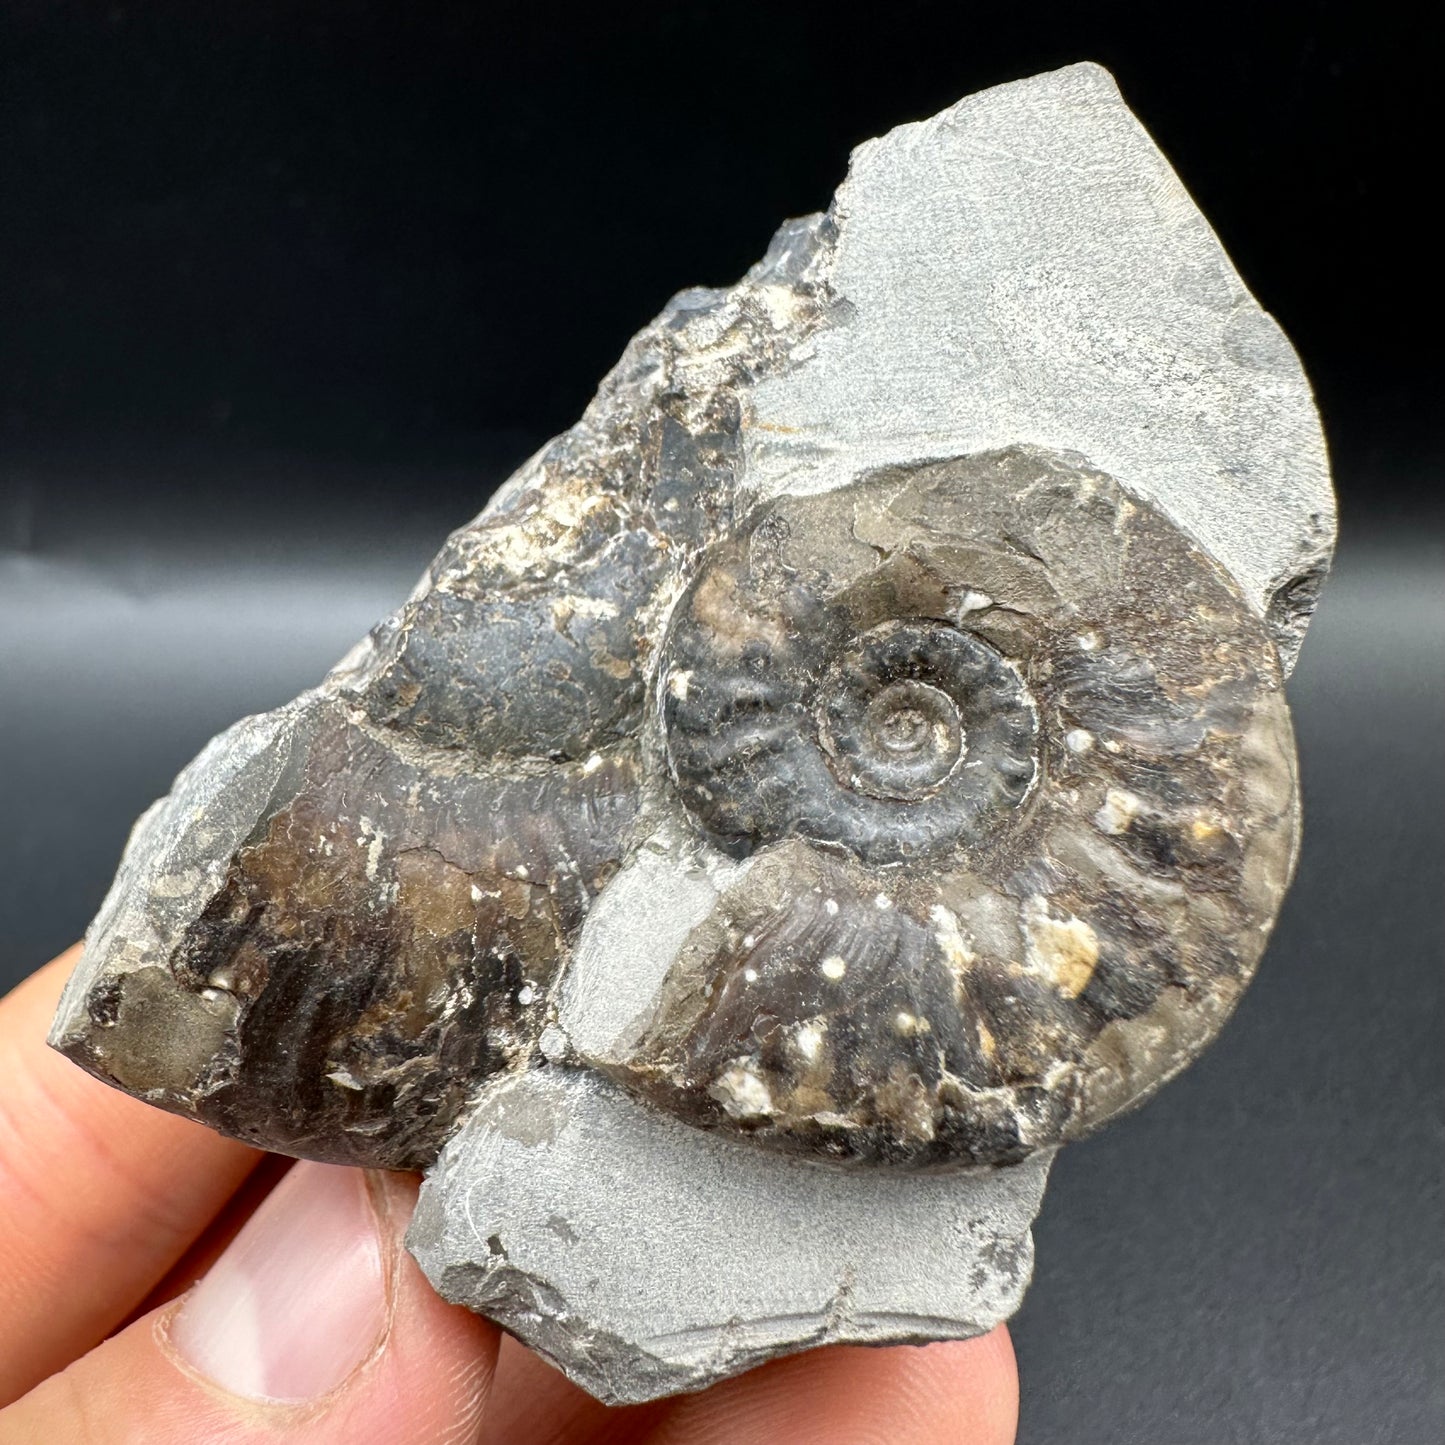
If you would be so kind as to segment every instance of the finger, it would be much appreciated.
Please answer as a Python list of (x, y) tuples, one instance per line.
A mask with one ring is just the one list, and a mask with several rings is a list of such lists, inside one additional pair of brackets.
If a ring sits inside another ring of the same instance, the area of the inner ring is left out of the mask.
[(1002, 1326), (985, 1337), (960, 1344), (884, 1349), (836, 1348), (817, 1350), (753, 1371), (708, 1392), (625, 1409), (606, 1408), (514, 1340), (505, 1339), (487, 1418), (489, 1440), (546, 1445), (612, 1445), (645, 1441), (655, 1445), (701, 1445), (716, 1440), (741, 1445), (751, 1442), (885, 1442), (896, 1445), (948, 1440), (949, 1445), (997, 1445), (1013, 1441), (1017, 1425), (1018, 1387), (1012, 1345)]
[(832, 1347), (774, 1362), (696, 1396), (684, 1397), (645, 1440), (647, 1445), (861, 1445), (1012, 1445), (1017, 1430), (1018, 1386), (1013, 1350), (1006, 1329), (1001, 1325), (987, 1335), (964, 1342), (884, 1348)]
[(302, 1162), (286, 1175), (198, 1286), (179, 1303), (145, 1316), (0, 1414), (0, 1441), (13, 1445), (80, 1439), (99, 1445), (143, 1439), (149, 1445), (345, 1445), (374, 1440), (394, 1445), (455, 1445), (477, 1439), (500, 1339), (495, 1326), (438, 1298), (401, 1245), (415, 1196), (415, 1179)]
[(615, 1445), (640, 1439), (671, 1408), (670, 1400), (632, 1407), (607, 1407), (569, 1381), (560, 1371), (510, 1337), (504, 1337), (487, 1417), (487, 1440), (503, 1445), (525, 1441), (529, 1445)]
[(261, 1156), (256, 1152), (121, 1094), (92, 1078), (46, 1046), (44, 1039), (63, 983), (79, 956), (75, 947), (0, 999), (0, 1233), (0, 1404), (4, 1404), (84, 1351), (116, 1327), (185, 1251)]
[(260, 1161), (203, 1232), (127, 1317), (126, 1323), (178, 1298), (200, 1281), (295, 1162), (292, 1158), (273, 1154), (263, 1154)]

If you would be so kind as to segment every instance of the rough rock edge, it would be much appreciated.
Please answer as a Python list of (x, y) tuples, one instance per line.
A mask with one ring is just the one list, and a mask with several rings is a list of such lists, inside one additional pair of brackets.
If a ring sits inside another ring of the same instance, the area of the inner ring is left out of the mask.
[[(633, 1341), (587, 1325), (543, 1279), (504, 1264), (490, 1267), (465, 1262), (440, 1265), (428, 1278), (442, 1298), (485, 1315), (605, 1405), (626, 1406), (702, 1390), (781, 1356), (827, 1345), (923, 1345), (945, 1340), (964, 1340), (985, 1334), (1012, 1315), (1031, 1283), (1034, 1255), (1031, 1229), (1026, 1229), (1018, 1241), (1022, 1269), (1016, 1298), (1007, 1313), (969, 1321), (920, 1316), (856, 1314), (849, 1309), (847, 1285), (841, 1285), (824, 1314), (769, 1320), (730, 1321), (718, 1328), (710, 1364), (690, 1367), (675, 1364), (650, 1348), (669, 1338)], [(744, 1328), (763, 1331), (775, 1324), (778, 1332), (764, 1344), (739, 1345)]]
[[(693, 1279), (684, 1297), (708, 1300), (695, 1313), (718, 1324), (658, 1330), (644, 1303), (650, 1291), (671, 1291), (677, 1242), (694, 1242), (691, 1223), (710, 1202), (705, 1185), (670, 1194), (671, 1210), (653, 1213), (654, 1199), (645, 1197), (646, 1239), (623, 1223), (616, 1246), (633, 1289), (609, 1300), (609, 1318), (600, 1318), (588, 1297), (599, 1281), (580, 1247), (591, 1231), (583, 1214), (597, 1192), (598, 1228), (627, 1220), (633, 1202), (617, 1198), (607, 1160), (595, 1152), (601, 1138), (633, 1147), (642, 1157), (630, 1167), (648, 1195), (648, 1155), (674, 1131), (696, 1158), (725, 1171), (731, 1161), (777, 1181), (767, 1193), (787, 1211), (829, 1169), (806, 1161), (753, 1157), (746, 1147), (659, 1117), (599, 1080), (562, 1067), (520, 1083), (522, 1099), (491, 1098), (428, 1175), (406, 1243), (442, 1297), (485, 1314), (607, 1404), (630, 1404), (701, 1389), (783, 1354), (828, 1343), (883, 1345), (969, 1338), (986, 1332), (1017, 1309), (1029, 1284), (1034, 1257), (1030, 1227), (1042, 1198), (1053, 1151), (1044, 1151), (1019, 1167), (895, 1181), (913, 1199), (904, 1219), (939, 1208), (937, 1234), (910, 1268), (934, 1281), (896, 1287), (918, 1298), (919, 1308), (869, 1308), (856, 1297), (877, 1291), (880, 1266), (896, 1282), (887, 1260), (867, 1259), (876, 1211), (845, 1189), (820, 1195), (821, 1214), (794, 1216), (790, 1234), (775, 1240), (776, 1268), (798, 1272), (799, 1294), (815, 1303), (794, 1313), (756, 1312), (725, 1219), (716, 1238), (704, 1241), (724, 1262), (710, 1279)], [(534, 1256), (531, 1265), (508, 1248), (513, 1236)], [(596, 1165), (579, 1207), (577, 1178)], [(537, 1249), (535, 1242), (549, 1232), (566, 1244)], [(938, 1204), (941, 1191), (958, 1200), (958, 1213)], [(498, 1084), (495, 1095), (511, 1093), (520, 1081)], [(956, 1232), (961, 1214), (970, 1221), (964, 1238)], [(948, 1312), (927, 1312), (931, 1287), (933, 1301)], [(899, 1276), (911, 1273), (908, 1260), (898, 1260)], [(774, 1222), (764, 1205), (761, 1227)], [(626, 1329), (629, 1309), (638, 1328)]]

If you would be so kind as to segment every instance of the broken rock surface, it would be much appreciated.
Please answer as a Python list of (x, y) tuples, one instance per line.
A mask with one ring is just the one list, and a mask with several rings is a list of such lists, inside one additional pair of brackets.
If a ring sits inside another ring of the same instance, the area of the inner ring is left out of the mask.
[(443, 1296), (483, 1312), (553, 1361), (600, 1400), (629, 1403), (700, 1387), (782, 1352), (817, 1344), (919, 1342), (982, 1333), (1020, 1304), (1032, 1267), (1031, 1224), (1042, 1197), (1051, 1157), (1045, 1152), (1010, 1170), (896, 1177), (884, 1171), (842, 1172), (817, 1165), (779, 1169), (767, 1154), (674, 1121), (637, 1103), (596, 1075), (556, 1069), (530, 1072), (500, 1084), (447, 1148), (426, 1183), (407, 1243)]

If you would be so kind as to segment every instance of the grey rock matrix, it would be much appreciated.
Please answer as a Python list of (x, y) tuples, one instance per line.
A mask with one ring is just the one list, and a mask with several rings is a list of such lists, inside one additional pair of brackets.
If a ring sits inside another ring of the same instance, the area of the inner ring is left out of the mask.
[(912, 1342), (977, 1335), (1013, 1313), (1032, 1269), (1031, 1229), (1055, 1150), (1146, 1099), (1214, 1038), (1253, 975), (1291, 875), (1298, 842), (1297, 779), (1284, 685), (1330, 558), (1334, 511), (1319, 423), (1294, 351), (1242, 285), (1205, 221), (1100, 68), (1083, 64), (984, 92), (860, 147), (828, 214), (785, 223), (760, 263), (732, 289), (684, 291), (632, 342), (579, 423), (527, 462), (476, 520), (450, 537), (411, 597), (309, 694), (218, 737), (138, 824), (52, 1030), (53, 1044), (108, 1083), (261, 1146), (307, 1157), (428, 1172), (409, 1245), (440, 1293), (491, 1316), (603, 1400), (628, 1402), (701, 1387), (773, 1356), (823, 1342)]

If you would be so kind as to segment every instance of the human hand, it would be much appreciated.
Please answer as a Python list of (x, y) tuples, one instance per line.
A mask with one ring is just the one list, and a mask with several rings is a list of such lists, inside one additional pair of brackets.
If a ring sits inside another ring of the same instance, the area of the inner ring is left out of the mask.
[(413, 1177), (278, 1160), (137, 1102), (95, 1081), (43, 1045), (60, 989), (79, 953), (72, 948), (0, 1001), (0, 1408), (0, 1445), (138, 1442), (161, 1445), (279, 1445), (283, 1442), (486, 1445), (684, 1445), (825, 1442), (829, 1445), (1008, 1445), (1015, 1436), (1018, 1379), (1006, 1330), (966, 1342), (895, 1348), (830, 1347), (772, 1363), (699, 1394), (623, 1409), (604, 1408), (483, 1318), (440, 1301), (401, 1244), (418, 1186)]

